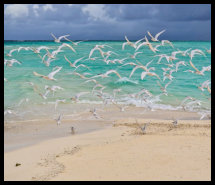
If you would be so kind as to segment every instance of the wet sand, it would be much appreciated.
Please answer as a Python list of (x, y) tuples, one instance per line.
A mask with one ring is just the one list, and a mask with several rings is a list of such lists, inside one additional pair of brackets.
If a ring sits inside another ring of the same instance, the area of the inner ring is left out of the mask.
[[(136, 110), (131, 109), (127, 114), (115, 110), (103, 112), (97, 111), (104, 119), (96, 119), (87, 113), (83, 113), (80, 118), (74, 119), (68, 118), (62, 121), (62, 125), (58, 126), (53, 120), (49, 120), (36, 122), (23, 122), (18, 125), (14, 122), (5, 124), (4, 180), (8, 181), (15, 180), (50, 180), (48, 181), (60, 180), (144, 180), (211, 180), (211, 120), (197, 120), (200, 116), (193, 113), (185, 113), (177, 111), (165, 111), (147, 112), (141, 114)], [(179, 117), (183, 114), (183, 120), (179, 120), (178, 125), (174, 127), (171, 117)], [(144, 126), (148, 122), (150, 123), (146, 129), (145, 134), (141, 131), (140, 126)], [(71, 134), (70, 127), (75, 126), (77, 134)], [(16, 167), (16, 163), (22, 164)]]

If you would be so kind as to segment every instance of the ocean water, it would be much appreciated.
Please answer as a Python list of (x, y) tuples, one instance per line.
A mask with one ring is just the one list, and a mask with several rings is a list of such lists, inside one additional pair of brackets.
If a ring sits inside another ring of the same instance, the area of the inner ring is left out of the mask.
[[(4, 82), (4, 110), (10, 109), (15, 111), (13, 118), (17, 120), (17, 115), (20, 119), (24, 119), (30, 115), (36, 117), (40, 115), (47, 116), (60, 111), (67, 111), (71, 109), (77, 109), (86, 105), (102, 104), (102, 100), (99, 97), (92, 93), (87, 94), (80, 97), (80, 102), (74, 103), (69, 99), (76, 94), (83, 91), (91, 92), (94, 85), (93, 81), (85, 84), (85, 80), (73, 74), (71, 74), (74, 70), (64, 58), (64, 55), (72, 62), (81, 57), (86, 57), (77, 64), (83, 64), (88, 66), (90, 70), (80, 67), (75, 71), (81, 74), (84, 74), (89, 77), (100, 74), (112, 69), (116, 70), (122, 78), (120, 79), (114, 73), (110, 74), (108, 78), (94, 78), (101, 84), (106, 87), (103, 91), (113, 97), (113, 89), (122, 89), (116, 95), (115, 100), (120, 104), (125, 104), (140, 107), (146, 107), (149, 105), (156, 110), (162, 109), (171, 110), (177, 110), (181, 109), (180, 104), (185, 97), (190, 96), (201, 101), (200, 105), (193, 104), (187, 107), (186, 111), (211, 111), (210, 93), (206, 89), (202, 92), (198, 87), (203, 82), (207, 80), (211, 80), (211, 71), (206, 71), (203, 76), (194, 73), (184, 72), (186, 70), (195, 70), (189, 65), (190, 57), (177, 54), (178, 59), (173, 61), (174, 64), (180, 61), (185, 61), (187, 66), (180, 65), (177, 72), (172, 72), (173, 79), (172, 83), (167, 87), (168, 96), (164, 95), (157, 83), (158, 80), (163, 87), (170, 79), (166, 79), (163, 83), (163, 72), (162, 68), (166, 68), (168, 63), (164, 57), (161, 61), (161, 64), (157, 64), (159, 57), (154, 57), (155, 55), (162, 54), (172, 55), (170, 54), (178, 49), (183, 51), (190, 48), (195, 49), (200, 49), (204, 52), (206, 56), (200, 55), (195, 55), (192, 61), (196, 68), (201, 70), (203, 66), (207, 66), (211, 65), (211, 54), (207, 53), (205, 48), (209, 49), (211, 46), (211, 42), (173, 42), (174, 48), (168, 45), (158, 47), (159, 51), (154, 54), (146, 45), (137, 51), (142, 53), (138, 54), (134, 60), (129, 56), (134, 53), (135, 49), (127, 45), (123, 51), (122, 47), (123, 41), (88, 41), (82, 42), (76, 46), (72, 45), (77, 52), (75, 53), (67, 47), (63, 48), (63, 52), (58, 53), (55, 60), (51, 63), (49, 67), (45, 66), (40, 57), (32, 51), (28, 51), (22, 50), (18, 53), (17, 51), (13, 52), (12, 57), (5, 56), (12, 49), (22, 47), (32, 47), (47, 46), (51, 48), (50, 52), (56, 50), (62, 43), (36, 41), (32, 42), (20, 42), (4, 42), (4, 55), (5, 59), (16, 59), (22, 63), (21, 65), (15, 63), (12, 67), (4, 66), (4, 77), (8, 80)], [(120, 59), (128, 57), (123, 63), (134, 62), (138, 61), (144, 65), (153, 59), (149, 67), (155, 67), (155, 71), (161, 79), (161, 82), (155, 76), (146, 76), (142, 81), (140, 77), (143, 70), (138, 68), (130, 79), (129, 76), (134, 66), (129, 65), (123, 66), (117, 62), (106, 64), (102, 59), (101, 55), (98, 50), (93, 53), (92, 57), (99, 57), (95, 61), (89, 60), (83, 61), (89, 57), (89, 53), (96, 45), (107, 44), (113, 48), (104, 47), (103, 51), (114, 51), (117, 55), (112, 54), (108, 59)], [(32, 82), (37, 85), (41, 93), (45, 93), (45, 85), (57, 85), (65, 89), (57, 91), (53, 96), (50, 92), (46, 100), (37, 94), (30, 85), (25, 82)], [(55, 75), (56, 81), (51, 81), (40, 78), (33, 75), (33, 71), (47, 76), (52, 71), (55, 66), (62, 66), (62, 70)], [(129, 96), (129, 94), (140, 92), (143, 88), (147, 89), (153, 96), (146, 102), (140, 99)], [(65, 99), (67, 102), (59, 104), (57, 110), (54, 110), (54, 103), (58, 99)], [(40, 55), (42, 56), (47, 52), (42, 49)], [(6, 114), (5, 118), (12, 115)], [(154, 45), (159, 43), (153, 43)]]

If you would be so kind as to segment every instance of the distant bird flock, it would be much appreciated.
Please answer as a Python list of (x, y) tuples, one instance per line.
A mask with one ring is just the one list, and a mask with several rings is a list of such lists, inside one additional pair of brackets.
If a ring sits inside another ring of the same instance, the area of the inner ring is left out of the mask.
[[(120, 58), (115, 49), (111, 46), (106, 44), (100, 45), (95, 45), (91, 50), (87, 56), (83, 56), (76, 60), (68, 57), (65, 52), (63, 59), (73, 70), (71, 74), (79, 77), (84, 80), (83, 84), (88, 83), (92, 83), (92, 88), (85, 92), (80, 92), (68, 100), (64, 99), (59, 99), (54, 103), (55, 111), (59, 103), (70, 101), (74, 103), (78, 103), (81, 96), (91, 93), (92, 95), (100, 98), (105, 106), (107, 104), (112, 104), (117, 107), (120, 111), (124, 112), (129, 105), (120, 105), (115, 98), (116, 94), (122, 91), (121, 89), (114, 89), (112, 94), (104, 92), (106, 87), (97, 79), (110, 78), (114, 75), (120, 79), (125, 78), (118, 71), (118, 69), (128, 65), (133, 67), (129, 75), (130, 80), (137, 69), (142, 70), (140, 77), (141, 81), (147, 76), (150, 78), (154, 78), (160, 88), (162, 95), (168, 96), (168, 86), (170, 86), (175, 77), (171, 74), (177, 73), (182, 65), (187, 67), (186, 73), (194, 73), (195, 75), (204, 76), (206, 72), (211, 71), (211, 65), (202, 67), (202, 69), (198, 69), (193, 62), (192, 59), (198, 55), (206, 56), (206, 52), (211, 55), (211, 49), (205, 48), (205, 51), (198, 49), (194, 49), (190, 48), (183, 51), (176, 49), (173, 43), (167, 40), (163, 40), (159, 41), (159, 36), (166, 31), (163, 30), (154, 36), (148, 31), (150, 42), (147, 36), (135, 42), (131, 42), (125, 35), (125, 41), (122, 45), (122, 50), (126, 50), (127, 47), (132, 47), (136, 50), (128, 57)], [(79, 44), (84, 41), (75, 42), (68, 39), (69, 35), (61, 36), (57, 38), (52, 32), (51, 35), (56, 43), (61, 43), (57, 50), (51, 51), (51, 48), (45, 46), (41, 46), (36, 48), (28, 47), (20, 47), (17, 49), (11, 49), (6, 55), (9, 59), (4, 59), (4, 66), (13, 67), (13, 65), (22, 65), (23, 62), (13, 58), (13, 53), (16, 52), (20, 53), (23, 50), (35, 53), (40, 58), (42, 63), (49, 68), (51, 63), (54, 63), (58, 54), (64, 52), (62, 49), (66, 47), (70, 49), (74, 54), (78, 53)], [(50, 74), (44, 74), (41, 72), (36, 70), (31, 73), (37, 78), (42, 78), (45, 80), (50, 80), (55, 82), (55, 85), (51, 86), (45, 85), (44, 89), (45, 93), (40, 92), (36, 84), (32, 82), (26, 82), (41, 98), (46, 99), (50, 92), (54, 98), (56, 91), (64, 91), (64, 88), (60, 87), (56, 75), (61, 72), (63, 66), (56, 66), (52, 69), (50, 69)], [(103, 73), (92, 76), (90, 72), (94, 70), (85, 64), (87, 60), (93, 63), (95, 60), (103, 62), (108, 65), (117, 63), (121, 65)], [(136, 56), (142, 53), (140, 48), (148, 48), (154, 54), (153, 59), (144, 64), (137, 60)], [(149, 102), (153, 94), (144, 87), (140, 92), (129, 94), (127, 96), (139, 98), (146, 103)], [(202, 102), (190, 96), (186, 97), (180, 104), (181, 109), (186, 111), (188, 106), (196, 105), (200, 105)], [(211, 95), (211, 82), (209, 78), (197, 87), (201, 91), (208, 91)], [(171, 47), (175, 50), (170, 55), (164, 54), (157, 54), (158, 49), (167, 45)], [(89, 112), (97, 119), (101, 119), (95, 108)], [(206, 117), (210, 118), (210, 112), (201, 112), (198, 113), (201, 115), (200, 119)], [(189, 57), (189, 63), (179, 59), (180, 56)], [(63, 116), (61, 113), (56, 120), (58, 125), (60, 124)], [(155, 71), (160, 68), (163, 72), (163, 76), (159, 76)], [(13, 113), (12, 109), (8, 109), (4, 111), (4, 115)], [(150, 63), (155, 62), (156, 59), (158, 67), (150, 67)], [(89, 73), (76, 72), (83, 68), (87, 69)], [(95, 51), (100, 52), (100, 57), (93, 57)], [(8, 77), (4, 77), (5, 83), (9, 83)], [(41, 50), (46, 51), (45, 55), (41, 56)], [(161, 67), (159, 68), (160, 64), (165, 64), (167, 68)], [(132, 58), (133, 62), (127, 62), (125, 61)], [(68, 43), (62, 43), (62, 40), (66, 40)], [(111, 55), (115, 59), (108, 59)], [(168, 80), (165, 85), (161, 85), (161, 83), (165, 83), (166, 80)], [(153, 110), (148, 104), (149, 110)], [(177, 121), (173, 123), (176, 125)], [(145, 127), (141, 129), (144, 131)]]

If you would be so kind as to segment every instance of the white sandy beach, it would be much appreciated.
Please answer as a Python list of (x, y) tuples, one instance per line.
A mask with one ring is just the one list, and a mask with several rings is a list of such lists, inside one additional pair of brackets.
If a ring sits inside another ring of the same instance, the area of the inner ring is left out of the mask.
[[(42, 133), (48, 133), (48, 129), (40, 125), (31, 123), (30, 129), (23, 129), (19, 131), (15, 128), (8, 129), (8, 123), (5, 127), (5, 142), (4, 165), (4, 181), (11, 181), (15, 180), (52, 181), (65, 180), (63, 181), (100, 180), (143, 180), (141, 181), (151, 180), (155, 181), (160, 180), (192, 180), (196, 181), (203, 180), (211, 180), (211, 120), (179, 120), (178, 127), (173, 127), (172, 120), (139, 118), (135, 118), (128, 115), (124, 118), (116, 119), (108, 123), (101, 120), (85, 120), (79, 121), (79, 125), (86, 123), (92, 124), (103, 125), (103, 127), (94, 127), (97, 129), (84, 133), (77, 133), (73, 135), (69, 133), (63, 137), (59, 135), (50, 138), (42, 137)], [(13, 147), (19, 142), (23, 142), (28, 138), (29, 142), (34, 139), (27, 134), (24, 139), (18, 133), (26, 134), (38, 127), (39, 131), (38, 134), (43, 139), (18, 147)], [(71, 122), (75, 122), (75, 120), (67, 121), (62, 122), (62, 131), (67, 127), (71, 126)], [(143, 125), (150, 122), (144, 135), (138, 125)], [(14, 137), (17, 137), (17, 142), (7, 139), (13, 130)], [(16, 167), (16, 163), (22, 164)], [(176, 111), (175, 114), (181, 114)], [(157, 115), (162, 114), (158, 112)]]

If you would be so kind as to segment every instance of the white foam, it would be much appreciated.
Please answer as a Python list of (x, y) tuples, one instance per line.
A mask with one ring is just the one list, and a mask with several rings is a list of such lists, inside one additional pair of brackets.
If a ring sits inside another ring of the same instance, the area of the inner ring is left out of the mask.
[(125, 77), (118, 79), (115, 83), (123, 84), (124, 83), (129, 83), (138, 84), (138, 81), (130, 80), (129, 78)]

